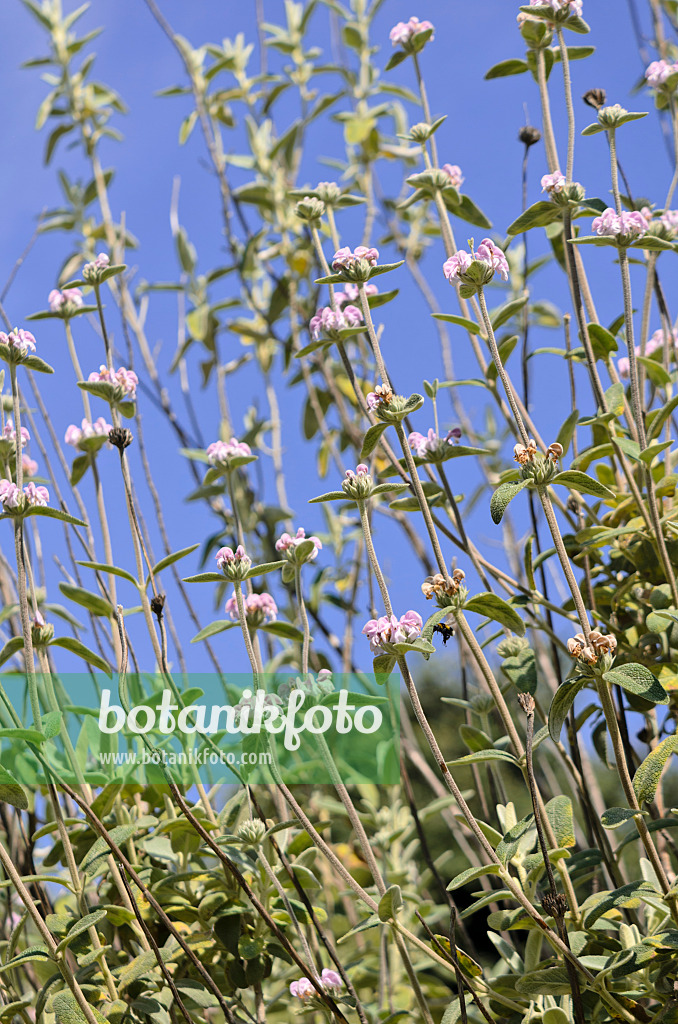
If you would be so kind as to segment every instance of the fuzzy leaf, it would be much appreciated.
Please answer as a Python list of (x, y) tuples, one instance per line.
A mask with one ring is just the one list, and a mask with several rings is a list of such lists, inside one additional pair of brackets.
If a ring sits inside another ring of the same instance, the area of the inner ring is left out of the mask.
[(549, 732), (553, 741), (558, 742), (562, 728), (577, 695), (583, 687), (586, 681), (584, 677), (576, 677), (564, 681), (557, 689), (550, 706), (548, 717)]
[(603, 675), (606, 682), (618, 685), (631, 693), (641, 697), (655, 704), (669, 704), (669, 695), (656, 677), (645, 666), (635, 663), (631, 663), (612, 668)]
[(493, 522), (498, 525), (501, 521), (508, 505), (513, 498), (528, 485), (528, 481), (524, 480), (519, 482), (507, 482), (500, 485), (493, 493), (490, 504), (490, 511)]
[(609, 499), (614, 497), (614, 493), (608, 488), (597, 480), (578, 470), (568, 470), (559, 473), (551, 479), (551, 484), (560, 484), (576, 490), (584, 494), (590, 494), (597, 497)]
[(60, 647), (69, 651), (100, 670), (108, 676), (111, 676), (112, 670), (108, 663), (100, 656), (88, 648), (79, 640), (73, 637), (52, 638), (49, 645)]
[(472, 611), (485, 616), (500, 623), (519, 635), (523, 636), (525, 632), (525, 624), (515, 610), (505, 601), (496, 594), (488, 592), (476, 595), (468, 600), (464, 607), (466, 611)]
[(388, 424), (379, 422), (372, 425), (367, 431), (363, 443), (360, 455), (360, 459), (365, 459), (370, 456), (377, 446), (381, 437)]
[(673, 752), (678, 752), (678, 737), (674, 734), (667, 737), (652, 750), (636, 770), (633, 780), (633, 786), (639, 803), (651, 802), (654, 798), (661, 775)]
[(379, 919), (383, 922), (387, 922), (396, 918), (398, 911), (403, 905), (401, 889), (399, 885), (396, 884), (389, 887), (379, 901), (378, 910)]

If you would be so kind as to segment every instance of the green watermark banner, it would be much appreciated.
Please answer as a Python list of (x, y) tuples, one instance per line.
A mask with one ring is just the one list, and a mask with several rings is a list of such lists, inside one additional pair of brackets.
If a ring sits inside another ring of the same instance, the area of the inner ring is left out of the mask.
[(322, 673), (301, 679), (289, 672), (262, 675), (201, 673), (165, 677), (148, 673), (129, 674), (121, 680), (115, 675), (77, 673), (36, 677), (42, 713), (39, 727), (33, 722), (23, 674), (1, 674), (6, 699), (0, 702), (0, 785), (39, 786), (51, 779), (97, 787), (116, 781), (126, 784), (162, 785), (172, 781), (180, 785), (235, 783), (331, 784), (398, 783), (400, 776), (399, 677)]

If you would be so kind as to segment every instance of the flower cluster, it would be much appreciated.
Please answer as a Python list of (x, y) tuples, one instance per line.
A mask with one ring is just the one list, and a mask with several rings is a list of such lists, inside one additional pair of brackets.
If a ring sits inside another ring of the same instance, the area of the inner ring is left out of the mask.
[(98, 283), (102, 272), (108, 268), (110, 264), (110, 259), (108, 255), (104, 253), (100, 253), (96, 257), (94, 261), (86, 263), (82, 271), (82, 278), (89, 283)]
[(460, 596), (460, 591), (465, 592), (466, 588), (462, 586), (466, 575), (462, 569), (455, 569), (447, 580), (441, 573), (429, 576), (425, 580), (421, 587), (421, 591), (427, 600), (435, 599), (439, 607), (448, 607), (455, 603), (454, 599)]
[[(12, 418), (9, 417), (6, 422), (3, 431), (3, 436), (4, 440), (12, 443), (12, 447), (16, 447), (16, 432)], [(27, 428), (21, 426), (21, 448), (23, 448), (30, 439), (30, 434)]]
[(61, 291), (57, 289), (53, 289), (48, 296), (48, 302), (50, 311), (54, 313), (60, 313), (66, 317), (70, 315), (78, 308), (83, 307), (83, 300), (82, 293), (79, 288), (72, 288)]
[(519, 465), (523, 466), (530, 462), (532, 462), (538, 453), (538, 450), (534, 439), (529, 439), (527, 447), (521, 443), (517, 443), (514, 447), (514, 459)]
[(663, 59), (651, 62), (646, 69), (645, 74), (645, 78), (648, 84), (654, 88), (661, 88), (670, 77), (678, 73), (678, 61), (674, 64)]
[(420, 637), (423, 623), (421, 616), (413, 610), (409, 610), (399, 619), (393, 614), (368, 621), (362, 629), (362, 633), (369, 638), (370, 648), (373, 654), (384, 652), (390, 653), (392, 645), (405, 642), (411, 642)]
[[(257, 696), (249, 690), (244, 690), (239, 702), (234, 706), (234, 710), (238, 716), (242, 715), (245, 710), (251, 711), (256, 708), (257, 700)], [(264, 705), (275, 706), (282, 706), (282, 699), (277, 694), (264, 694), (263, 699), (259, 697), (259, 702)]]
[(251, 456), (251, 448), (247, 443), (239, 441), (233, 436), (228, 442), (218, 441), (211, 443), (206, 450), (208, 461), (212, 466), (228, 467), (232, 459)]
[(65, 443), (81, 450), (89, 451), (96, 450), (104, 444), (113, 428), (102, 416), (92, 423), (84, 417), (80, 427), (72, 423), (66, 430), (64, 439)]
[(432, 32), (429, 38), (433, 39), (434, 25), (429, 21), (425, 20), (420, 22), (418, 18), (413, 16), (406, 22), (399, 22), (392, 28), (389, 34), (389, 39), (394, 47), (401, 47), (408, 52), (412, 52), (415, 47), (413, 43), (417, 36), (425, 32)]
[(367, 464), (360, 464), (356, 467), (356, 471), (348, 470), (345, 471), (345, 477), (341, 485), (342, 489), (347, 496), (356, 500), (362, 500), (368, 497), (372, 490), (373, 484)]
[(238, 545), (235, 552), (229, 547), (222, 547), (215, 556), (218, 568), (222, 571), (227, 578), (235, 580), (244, 580), (252, 564), (252, 562), (242, 545)]
[[(255, 628), (269, 621), (275, 621), (278, 611), (276, 603), (269, 593), (265, 592), (259, 594), (255, 593), (245, 596), (244, 601), (246, 619), (249, 626)], [(233, 621), (239, 621), (237, 603), (235, 594), (226, 602), (225, 611)]]
[(523, 479), (532, 479), (538, 483), (548, 482), (554, 475), (558, 461), (562, 458), (564, 448), (559, 442), (550, 444), (544, 456), (539, 453), (534, 439), (529, 439), (528, 444), (517, 443), (514, 447), (514, 459), (521, 468)]
[(363, 317), (359, 308), (350, 304), (345, 306), (340, 310), (333, 310), (329, 305), (318, 309), (315, 316), (310, 320), (309, 327), (312, 338), (317, 341), (324, 334), (332, 338), (340, 337), (340, 332), (344, 329), (360, 325), (363, 321)]
[(456, 188), (460, 188), (465, 179), (459, 166), (447, 163), (442, 166), (442, 169), (450, 180), (449, 184)]
[(332, 259), (332, 270), (336, 273), (340, 273), (346, 281), (363, 283), (368, 280), (372, 269), (377, 263), (380, 254), (376, 248), (363, 246), (357, 246), (353, 251), (348, 247), (343, 247), (336, 251)]
[(111, 383), (116, 389), (114, 401), (133, 401), (136, 397), (136, 389), (138, 385), (138, 378), (135, 372), (122, 367), (117, 370), (113, 370), (102, 364), (99, 371), (92, 371), (87, 379), (91, 383)]
[(566, 181), (565, 177), (560, 170), (557, 170), (551, 174), (547, 174), (542, 177), (541, 180), (542, 191), (546, 191), (550, 195), (562, 192)]
[(601, 215), (592, 221), (592, 230), (599, 236), (614, 236), (620, 244), (628, 244), (646, 233), (648, 225), (647, 218), (639, 211), (624, 211), (619, 215), (613, 208), (607, 208)]
[(606, 658), (606, 663), (604, 667), (608, 667), (616, 650), (617, 644), (616, 638), (611, 634), (605, 635), (597, 630), (590, 630), (588, 641), (583, 633), (577, 633), (574, 638), (567, 639), (567, 650), (574, 659), (580, 660), (589, 666), (596, 665), (601, 657)]
[[(303, 1001), (317, 994), (316, 990), (311, 981), (307, 977), (304, 977), (292, 982), (289, 987), (290, 993)], [(322, 971), (320, 979), (316, 979), (319, 984), (325, 991), (332, 992), (340, 989), (343, 985), (342, 979), (338, 973), (333, 970), (325, 968)]]
[(36, 350), (36, 339), (32, 333), (23, 329), (18, 328), (7, 334), (4, 332), (0, 332), (0, 343), (9, 347), (9, 357), (12, 362), (19, 362)]
[(428, 432), (425, 436), (416, 431), (410, 433), (408, 439), (409, 446), (419, 458), (435, 462), (444, 459), (446, 451), (449, 446), (460, 440), (461, 436), (461, 428), (452, 428), (445, 437), (438, 437), (433, 428), (429, 428)]
[[(648, 340), (645, 347), (645, 356), (649, 358), (656, 350), (664, 348), (664, 332), (659, 328)], [(622, 379), (628, 379), (630, 372), (629, 357), (622, 357), (617, 362), (617, 368), (619, 375)], [(674, 349), (678, 347), (678, 331), (672, 331)], [(637, 356), (642, 354), (640, 345), (635, 345), (635, 353)]]
[[(294, 537), (285, 531), (276, 542), (275, 547), (277, 551), (287, 556), (290, 561), (301, 564), (313, 561), (317, 556), (318, 551), (322, 549), (322, 543), (316, 535), (307, 538), (303, 527), (299, 527)], [(305, 545), (300, 555), (298, 551), (301, 545)]]
[(24, 477), (28, 478), (32, 476), (35, 476), (38, 470), (38, 462), (32, 459), (28, 455), (24, 454), (22, 457), (22, 468)]
[(457, 282), (467, 287), (462, 292), (463, 297), (469, 297), (479, 288), (491, 281), (495, 272), (499, 272), (503, 280), (508, 280), (509, 267), (504, 252), (489, 239), (484, 238), (476, 251), (468, 251), (460, 250), (446, 260), (443, 266), (443, 272), (446, 278), (451, 284)]
[(29, 483), (21, 490), (15, 483), (3, 478), (0, 482), (0, 500), (5, 512), (22, 511), (29, 506), (47, 506), (50, 498), (47, 488), (43, 486), (36, 486), (33, 482)]
[(669, 235), (674, 236), (678, 233), (678, 210), (665, 210), (659, 219), (661, 224)]

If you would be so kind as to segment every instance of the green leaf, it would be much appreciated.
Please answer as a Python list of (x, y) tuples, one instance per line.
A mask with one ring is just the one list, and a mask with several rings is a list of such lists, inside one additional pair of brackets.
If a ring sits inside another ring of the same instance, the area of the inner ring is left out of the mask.
[(501, 866), (492, 862), (491, 864), (483, 865), (466, 869), (453, 878), (447, 887), (447, 891), (452, 891), (478, 879), (487, 874), (498, 874)]
[(50, 374), (54, 373), (54, 369), (50, 365), (40, 358), (34, 355), (30, 355), (22, 360), (22, 365), (31, 370), (38, 372), (46, 373)]
[(222, 583), (226, 581), (226, 577), (221, 573), (210, 571), (186, 578), (183, 579), (182, 582), (189, 583), (216, 582)]
[(297, 628), (290, 624), (285, 622), (276, 621), (274, 622), (266, 623), (258, 627), (258, 629), (281, 638), (289, 639), (299, 642), (303, 641), (303, 633)]
[(402, 908), (403, 902), (401, 889), (399, 885), (395, 884), (388, 888), (380, 900), (378, 907), (378, 915), (380, 920), (385, 923), (396, 918), (398, 911)]
[(484, 214), (473, 202), (468, 196), (464, 195), (460, 197), (460, 202), (456, 205), (445, 203), (452, 214), (473, 225), (488, 230), (492, 227), (492, 224)]
[(557, 965), (549, 968), (533, 971), (525, 974), (516, 981), (516, 988), (519, 993), (531, 997), (542, 995), (571, 995), (572, 989), (567, 968), (563, 965)]
[(372, 425), (367, 431), (363, 443), (360, 455), (360, 459), (366, 459), (371, 455), (377, 446), (381, 437), (388, 424), (379, 422)]
[(0, 802), (8, 803), (20, 810), (27, 810), (29, 805), (28, 799), (23, 789), (14, 777), (4, 766), (0, 764)]
[(614, 830), (632, 819), (637, 812), (625, 807), (612, 807), (605, 810), (601, 816), (601, 823), (605, 829)]
[(87, 609), (95, 615), (103, 616), (109, 618), (113, 616), (113, 608), (105, 599), (84, 589), (65, 582), (59, 582), (59, 588), (64, 595)]
[(395, 667), (396, 663), (396, 659), (393, 655), (383, 654), (373, 658), (373, 672), (375, 676), (389, 676)]
[(489, 592), (485, 592), (474, 596), (465, 603), (464, 610), (475, 612), (500, 623), (521, 636), (525, 634), (525, 624), (515, 610), (504, 600), (497, 595)]
[(446, 764), (456, 766), (487, 762), (488, 761), (500, 761), (518, 766), (518, 761), (514, 755), (504, 750), (492, 748), (474, 752), (451, 761)]
[(53, 638), (50, 642), (49, 646), (56, 646), (67, 650), (79, 657), (86, 662), (92, 665), (111, 677), (112, 670), (108, 663), (100, 656), (88, 648), (79, 640), (73, 637), (62, 637), (60, 638)]
[(433, 318), (443, 321), (452, 323), (465, 328), (470, 333), (476, 335), (481, 333), (481, 328), (473, 321), (461, 316), (450, 314), (431, 314)]
[(636, 770), (633, 780), (633, 786), (639, 803), (652, 802), (654, 798), (661, 775), (668, 761), (673, 753), (678, 751), (678, 736), (674, 734), (667, 737), (652, 750)]
[(497, 330), (506, 323), (518, 312), (524, 307), (528, 300), (528, 296), (526, 295), (510, 301), (502, 306), (493, 316), (491, 321), (494, 332)]
[(558, 443), (562, 445), (563, 449), (563, 455), (566, 455), (572, 441), (579, 417), (579, 411), (575, 408), (560, 429), (556, 439)]
[(0, 974), (4, 972), (21, 966), (28, 963), (44, 960), (51, 960), (52, 958), (48, 950), (42, 946), (32, 946), (25, 949), (0, 967)]
[(226, 630), (234, 628), (239, 624), (230, 620), (216, 620), (204, 628), (192, 638), (191, 643), (196, 643), (201, 641)]
[(606, 672), (603, 677), (606, 682), (620, 686), (629, 692), (645, 699), (655, 704), (669, 704), (669, 695), (656, 677), (644, 666), (635, 662), (615, 667)]
[(23, 636), (16, 636), (7, 641), (0, 652), (0, 666), (2, 665), (15, 655), (18, 651), (23, 649), (24, 644), (24, 640)]
[(528, 693), (533, 695), (536, 691), (538, 683), (538, 678), (535, 654), (531, 648), (527, 647), (522, 650), (516, 655), (504, 659), (501, 666), (502, 670), (513, 683), (518, 693)]
[(548, 726), (551, 737), (555, 742), (559, 741), (562, 728), (577, 695), (586, 683), (585, 677), (576, 677), (564, 681), (557, 689), (550, 706), (548, 717)]
[(88, 930), (89, 927), (94, 926), (106, 917), (106, 911), (103, 909), (98, 909), (80, 919), (69, 930), (57, 947), (57, 951), (61, 951), (67, 947), (77, 936)]
[(284, 560), (281, 560), (272, 562), (259, 564), (251, 567), (247, 574), (247, 579), (249, 579), (275, 571), (281, 568), (286, 564)]
[(534, 822), (534, 814), (531, 813), (511, 827), (503, 837), (496, 849), (496, 853), (500, 861), (504, 867), (514, 858), (520, 847), (523, 840), (533, 832), (536, 837), (536, 828)]
[[(191, 553), (199, 547), (199, 543), (196, 543), (185, 548), (169, 554), (159, 561), (153, 568), (152, 573), (154, 575)], [(147, 582), (150, 582), (150, 578)]]
[(555, 475), (550, 482), (552, 484), (560, 484), (576, 490), (584, 494), (590, 494), (597, 497), (609, 499), (614, 498), (614, 493), (608, 488), (597, 480), (578, 470), (566, 470)]
[(523, 480), (518, 482), (507, 482), (500, 485), (493, 493), (490, 504), (490, 510), (492, 519), (495, 524), (500, 524), (510, 501), (522, 490), (528, 485), (528, 480)]
[(133, 575), (126, 570), (121, 568), (103, 563), (84, 561), (76, 561), (78, 565), (126, 579), (137, 587), (137, 582)]
[(344, 491), (331, 491), (319, 496), (309, 499), (309, 503), (318, 503), (328, 501), (345, 500), (350, 500)]
[[(593, 323), (587, 324), (587, 330), (595, 356), (606, 361), (609, 355), (618, 352), (617, 340), (612, 333), (601, 325)], [(622, 399), (624, 388), (622, 383), (621, 388)], [(618, 392), (619, 389), (617, 385), (612, 385)], [(609, 389), (605, 393), (607, 398)]]
[(441, 622), (451, 614), (452, 610), (450, 607), (438, 608), (426, 621), (422, 630), (422, 638), (431, 642), (434, 632), (434, 627)]
[(488, 80), (526, 73), (528, 66), (524, 60), (513, 58), (498, 63), (489, 69), (483, 77)]
[(573, 808), (570, 798), (561, 794), (550, 799), (546, 805), (547, 816), (551, 824), (559, 848), (566, 849), (574, 846), (576, 841), (575, 836)]
[[(79, 865), (80, 872), (90, 878), (94, 878), (103, 871), (110, 849), (104, 837), (99, 837), (92, 845), (82, 859)], [(136, 824), (123, 824), (109, 829), (109, 836), (115, 844), (121, 847), (140, 829)]]
[(646, 881), (632, 881), (615, 890), (604, 893), (599, 893), (587, 900), (583, 908), (583, 924), (589, 930), (601, 916), (615, 909), (631, 909), (639, 907), (646, 897), (659, 899), (661, 895), (655, 887)]
[(514, 236), (536, 227), (544, 227), (562, 218), (562, 209), (558, 207), (552, 202), (541, 200), (532, 205), (519, 216), (507, 229), (507, 235)]
[[(86, 1024), (87, 1019), (70, 990), (64, 989), (56, 994), (52, 1000), (52, 1009), (54, 1013), (56, 1024)], [(107, 1024), (106, 1020), (97, 1008), (90, 1004), (91, 1011), (99, 1024)]]
[(39, 516), (54, 519), (73, 525), (81, 527), (86, 527), (86, 523), (79, 519), (58, 509), (48, 507), (36, 506), (31, 506), (24, 514), (25, 517), (34, 516)]

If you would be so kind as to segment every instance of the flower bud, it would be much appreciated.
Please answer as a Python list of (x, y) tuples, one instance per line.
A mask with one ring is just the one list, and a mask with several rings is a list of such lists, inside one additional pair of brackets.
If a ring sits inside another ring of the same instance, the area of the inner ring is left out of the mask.
[(121, 452), (131, 445), (134, 438), (130, 429), (117, 427), (110, 430), (108, 437), (109, 442)]
[(41, 613), (37, 611), (36, 616), (31, 625), (31, 634), (33, 646), (37, 648), (47, 646), (54, 637), (54, 626), (46, 623)]
[(599, 108), (598, 113), (598, 120), (601, 125), (608, 129), (617, 127), (629, 112), (619, 104), (613, 105)]
[(497, 654), (502, 658), (507, 658), (516, 656), (523, 650), (529, 647), (529, 642), (526, 638), (520, 637), (508, 637), (499, 642), (496, 649)]
[(227, 579), (242, 581), (246, 579), (252, 564), (251, 559), (247, 555), (242, 545), (239, 545), (235, 552), (229, 547), (224, 547), (219, 550), (215, 556), (218, 568), (222, 571)]
[(314, 191), (318, 198), (327, 206), (336, 206), (341, 197), (342, 192), (339, 186), (333, 182), (321, 182), (316, 185)]
[(355, 500), (363, 500), (369, 497), (373, 487), (373, 483), (367, 466), (363, 464), (359, 464), (355, 472), (351, 470), (346, 470), (345, 477), (341, 485), (342, 489), (347, 496)]
[(266, 824), (259, 819), (252, 819), (240, 825), (237, 832), (238, 838), (242, 840), (246, 845), (252, 846), (256, 846), (260, 845), (266, 832)]
[(322, 200), (310, 196), (306, 196), (295, 205), (295, 214), (302, 220), (312, 223), (316, 223), (321, 219), (325, 212), (325, 204)]

